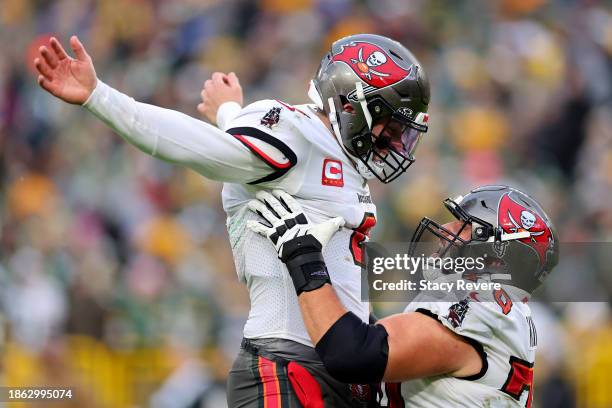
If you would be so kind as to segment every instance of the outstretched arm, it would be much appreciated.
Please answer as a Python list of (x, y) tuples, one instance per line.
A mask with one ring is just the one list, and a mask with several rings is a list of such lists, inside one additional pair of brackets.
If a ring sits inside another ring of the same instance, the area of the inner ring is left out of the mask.
[(211, 125), (176, 111), (138, 102), (110, 87), (99, 80), (98, 85), (84, 106), (126, 140), (148, 154), (166, 161), (189, 167), (206, 177), (215, 180), (242, 183), (258, 179), (270, 173), (269, 167), (259, 160), (238, 140), (233, 136)]
[(110, 87), (97, 79), (91, 58), (77, 37), (73, 36), (69, 42), (77, 58), (71, 58), (55, 38), (50, 40), (51, 50), (44, 46), (39, 49), (40, 56), (35, 59), (35, 65), (39, 72), (38, 82), (42, 88), (58, 98), (70, 103), (83, 105), (125, 139), (143, 151), (155, 157), (192, 168), (206, 177), (214, 180), (234, 182), (246, 182), (259, 179), (270, 173), (270, 168), (253, 156), (246, 146), (232, 136), (211, 125), (178, 112), (139, 102)]
[(267, 221), (267, 225), (249, 220), (248, 227), (254, 231), (269, 238), (274, 244), (281, 259), (286, 265), (295, 286), (304, 322), (317, 351), (329, 373), (340, 381), (363, 384), (381, 381), (400, 381), (443, 374), (460, 377), (473, 375), (480, 371), (482, 364), (480, 356), (470, 343), (445, 327), (435, 319), (420, 313), (401, 313), (381, 320), (376, 324), (366, 324), (342, 305), (333, 288), (321, 252), (324, 246), (343, 223), (337, 218), (313, 226), (308, 223), (298, 204), (292, 197), (281, 191), (275, 191), (271, 194), (262, 191), (257, 194), (257, 199), (249, 202), (249, 208), (259, 214)]

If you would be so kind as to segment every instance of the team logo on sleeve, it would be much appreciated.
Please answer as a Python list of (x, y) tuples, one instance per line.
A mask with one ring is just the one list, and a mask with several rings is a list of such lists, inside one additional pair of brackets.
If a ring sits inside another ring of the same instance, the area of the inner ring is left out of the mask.
[(342, 187), (344, 186), (342, 166), (342, 161), (326, 158), (323, 163), (322, 178), (322, 184), (328, 186)]
[(271, 128), (279, 122), (281, 109), (280, 107), (273, 107), (266, 113), (262, 119), (261, 118), (260, 124), (267, 127), (271, 129)]
[(450, 323), (454, 328), (460, 327), (464, 319), (469, 308), (469, 299), (464, 299), (457, 303), (452, 305), (449, 309), (448, 316), (445, 317)]
[(366, 83), (374, 87), (379, 88), (395, 84), (403, 79), (412, 72), (413, 66), (405, 69), (396, 64), (390, 56), (381, 48), (376, 45), (366, 42), (356, 41), (342, 47), (341, 51), (333, 56), (332, 61), (345, 63), (350, 66), (357, 75)]
[(499, 213), (498, 225), (507, 233), (513, 233), (522, 231), (526, 231), (530, 232), (530, 237), (520, 239), (519, 241), (532, 246), (536, 250), (540, 257), (540, 262), (543, 266), (546, 260), (546, 252), (554, 239), (551, 231), (546, 221), (535, 212), (530, 210), (512, 199), (510, 193), (506, 193), (500, 201), (498, 215)]

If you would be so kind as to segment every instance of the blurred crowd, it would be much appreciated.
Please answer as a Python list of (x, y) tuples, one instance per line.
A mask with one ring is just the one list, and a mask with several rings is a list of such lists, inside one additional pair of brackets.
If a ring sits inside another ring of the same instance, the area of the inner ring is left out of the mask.
[[(54, 34), (64, 43), (75, 32), (88, 48), (100, 79), (136, 99), (196, 116), (201, 86), (213, 71), (237, 72), (248, 102), (275, 97), (292, 104), (307, 103), (306, 86), (331, 42), (350, 33), (370, 32), (390, 36), (410, 48), (425, 68), (432, 85), (431, 125), (407, 174), (389, 185), (371, 184), (380, 217), (373, 237), (407, 241), (416, 223), (425, 215), (445, 219), (440, 200), (483, 183), (507, 183), (526, 190), (542, 203), (557, 226), (562, 242), (612, 242), (612, 12), (609, 2), (592, 0), (361, 0), (183, 0), (3, 0), (0, 11), (0, 385), (71, 384), (84, 390), (71, 406), (156, 407), (224, 406), (223, 381), (238, 347), (248, 307), (247, 291), (236, 277), (220, 202), (220, 185), (191, 172), (148, 157), (113, 134), (84, 109), (59, 102), (37, 87), (32, 62), (34, 52)], [(539, 341), (534, 407), (611, 407), (610, 374), (612, 367), (612, 319), (608, 303), (575, 303), (533, 306)], [(382, 315), (401, 306), (385, 304), (377, 306)]]

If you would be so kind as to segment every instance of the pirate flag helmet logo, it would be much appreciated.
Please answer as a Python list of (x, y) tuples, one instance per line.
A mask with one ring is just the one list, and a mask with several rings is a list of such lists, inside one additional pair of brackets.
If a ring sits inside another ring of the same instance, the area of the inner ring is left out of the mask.
[(367, 84), (376, 88), (380, 88), (394, 84), (402, 80), (411, 73), (413, 66), (405, 69), (396, 64), (390, 56), (380, 47), (372, 43), (361, 41), (355, 41), (343, 46), (340, 52), (333, 56), (332, 61), (345, 63)]
[(511, 198), (511, 191), (502, 196), (499, 204), (498, 217), (498, 225), (507, 233), (514, 233), (524, 231), (529, 231), (530, 237), (519, 239), (519, 241), (532, 246), (537, 252), (540, 257), (540, 264), (543, 265), (546, 260), (546, 252), (553, 241), (553, 235), (550, 228), (545, 220), (536, 212), (527, 208)]

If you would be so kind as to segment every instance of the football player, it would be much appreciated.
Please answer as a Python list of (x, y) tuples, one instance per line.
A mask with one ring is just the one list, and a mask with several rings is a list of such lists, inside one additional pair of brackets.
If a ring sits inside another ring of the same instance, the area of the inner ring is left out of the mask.
[(528, 302), (530, 295), (557, 264), (558, 256), (557, 236), (549, 219), (537, 202), (525, 193), (507, 186), (484, 186), (444, 203), (456, 220), (443, 226), (425, 217), (415, 232), (410, 251), (412, 255), (426, 232), (431, 232), (439, 242), (438, 256), (444, 258), (471, 257), (484, 259), (483, 267), (459, 274), (439, 271), (438, 281), (467, 280), (500, 285), (497, 289), (454, 291), (455, 301), (438, 297), (439, 293), (422, 292), (410, 303), (405, 312), (382, 319), (375, 324), (366, 324), (343, 305), (336, 292), (321, 251), (345, 221), (339, 217), (317, 224), (310, 224), (296, 201), (283, 191), (259, 192), (249, 206), (255, 211), (269, 205), (276, 211), (262, 212), (266, 222), (249, 221), (249, 228), (271, 240), (281, 259), (286, 265), (295, 287), (306, 326), (317, 351), (329, 373), (339, 380), (351, 383), (370, 383), (385, 380), (388, 407), (531, 407), (533, 374), (537, 337)]
[[(372, 201), (367, 181), (374, 178), (387, 183), (402, 175), (414, 160), (414, 153), (422, 134), (427, 131), (429, 87), (423, 68), (412, 54), (399, 43), (382, 36), (362, 34), (337, 40), (322, 61), (308, 92), (313, 104), (293, 106), (277, 100), (262, 100), (226, 114), (227, 120), (216, 127), (178, 112), (135, 101), (97, 78), (91, 58), (76, 35), (69, 40), (76, 58), (69, 56), (57, 39), (51, 38), (50, 47), (42, 46), (34, 63), (39, 73), (38, 82), (43, 89), (67, 102), (81, 105), (107, 124), (126, 140), (152, 156), (191, 168), (207, 178), (224, 182), (222, 201), (228, 216), (227, 225), (238, 276), (248, 286), (251, 304), (241, 350), (230, 373), (228, 385), (228, 403), (233, 407), (280, 406), (298, 402), (338, 407), (347, 406), (353, 397), (351, 388), (328, 375), (314, 350), (300, 314), (299, 306), (284, 266), (269, 243), (246, 228), (246, 222), (258, 216), (248, 211), (247, 204), (259, 189), (280, 188), (294, 195), (312, 222), (323, 222), (338, 215), (344, 217), (346, 228), (331, 239), (324, 251), (338, 295), (344, 305), (362, 321), (368, 322), (369, 304), (360, 301), (360, 281), (361, 245), (376, 222), (376, 208)], [(233, 76), (213, 75), (212, 81), (224, 81), (237, 88), (237, 79)], [(274, 212), (274, 208), (263, 207), (259, 210), (262, 215)]]

